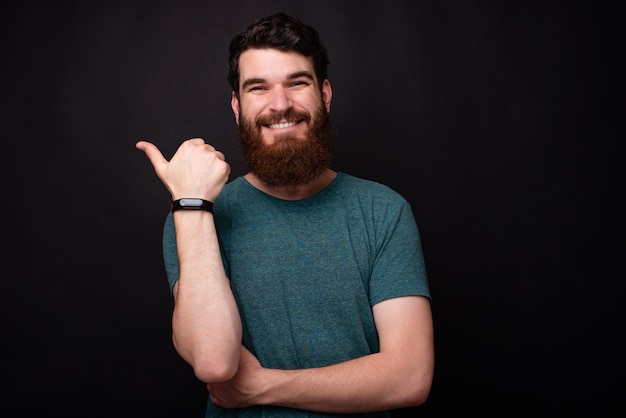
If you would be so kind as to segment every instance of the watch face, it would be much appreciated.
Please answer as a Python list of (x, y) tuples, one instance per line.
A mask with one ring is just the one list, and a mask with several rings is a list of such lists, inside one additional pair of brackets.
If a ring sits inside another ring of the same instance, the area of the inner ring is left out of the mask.
[(182, 209), (191, 210), (204, 210), (213, 213), (213, 203), (207, 200), (204, 200), (200, 198), (180, 198), (182, 199), (175, 200), (171, 202), (171, 212)]
[(203, 206), (203, 202), (202, 199), (194, 198), (182, 198), (184, 199), (180, 199), (180, 206), (183, 207), (199, 207)]

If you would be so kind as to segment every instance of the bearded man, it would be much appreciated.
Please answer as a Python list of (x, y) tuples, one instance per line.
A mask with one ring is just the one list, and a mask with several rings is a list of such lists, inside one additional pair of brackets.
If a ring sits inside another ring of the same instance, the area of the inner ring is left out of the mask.
[(329, 117), (333, 91), (327, 75), (328, 53), (315, 28), (280, 12), (255, 22), (231, 41), (228, 79), (232, 89), (231, 103), (248, 172), (228, 183), (230, 168), (223, 154), (200, 138), (185, 140), (168, 162), (155, 145), (145, 141), (138, 142), (172, 196), (172, 210), (166, 218), (163, 239), (165, 268), (174, 300), (172, 323), (174, 347), (208, 389), (206, 417), (301, 417), (389, 416), (392, 409), (421, 405), (429, 396), (434, 370), (434, 350), (431, 299), (418, 229), (409, 203), (387, 186), (331, 169), (331, 133)]

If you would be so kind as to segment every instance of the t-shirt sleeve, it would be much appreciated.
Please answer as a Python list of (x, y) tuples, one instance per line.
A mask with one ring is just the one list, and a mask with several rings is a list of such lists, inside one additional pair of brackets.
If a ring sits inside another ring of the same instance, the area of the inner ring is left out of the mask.
[(409, 203), (400, 197), (395, 204), (389, 204), (381, 207), (377, 215), (377, 250), (370, 280), (370, 303), (373, 305), (387, 299), (404, 296), (425, 296), (430, 300), (431, 298), (419, 231)]

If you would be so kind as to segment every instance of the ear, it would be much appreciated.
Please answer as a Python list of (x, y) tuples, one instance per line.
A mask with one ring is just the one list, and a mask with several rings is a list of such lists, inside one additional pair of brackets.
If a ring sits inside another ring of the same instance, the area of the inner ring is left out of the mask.
[(330, 112), (331, 103), (332, 99), (332, 90), (331, 85), (328, 79), (325, 79), (322, 84), (322, 88), (321, 90), (322, 96), (322, 100), (325, 106), (327, 111)]
[(237, 124), (239, 124), (239, 100), (236, 95), (235, 91), (233, 91), (231, 97), (231, 108), (234, 114), (235, 118)]

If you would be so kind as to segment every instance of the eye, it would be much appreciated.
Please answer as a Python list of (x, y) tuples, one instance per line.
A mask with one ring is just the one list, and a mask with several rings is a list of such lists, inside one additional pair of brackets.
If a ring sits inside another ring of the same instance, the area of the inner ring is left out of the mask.
[(293, 87), (306, 86), (309, 84), (308, 81), (304, 80), (296, 80), (291, 83), (292, 88)]

